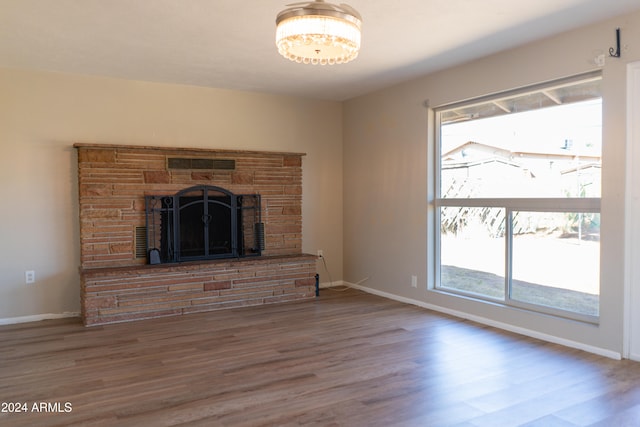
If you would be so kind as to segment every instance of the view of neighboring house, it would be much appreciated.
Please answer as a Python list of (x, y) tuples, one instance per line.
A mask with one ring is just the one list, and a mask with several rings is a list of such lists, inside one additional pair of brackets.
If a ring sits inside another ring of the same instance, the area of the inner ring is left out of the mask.
[[(502, 188), (505, 194), (518, 194), (522, 197), (547, 197), (555, 191), (557, 197), (597, 197), (600, 193), (600, 181), (601, 157), (591, 154), (581, 154), (570, 149), (559, 148), (556, 152), (530, 152), (514, 151), (483, 143), (470, 141), (442, 154), (442, 181), (443, 197), (465, 198), (473, 192), (476, 197), (499, 197), (495, 192), (488, 194), (482, 188)], [(490, 180), (499, 181), (500, 185), (491, 186)], [(556, 188), (549, 189), (550, 185)]]

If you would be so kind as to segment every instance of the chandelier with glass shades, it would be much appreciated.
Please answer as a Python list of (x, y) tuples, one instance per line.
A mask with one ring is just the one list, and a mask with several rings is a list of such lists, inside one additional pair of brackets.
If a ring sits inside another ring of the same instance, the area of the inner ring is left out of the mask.
[(295, 62), (307, 64), (340, 64), (350, 62), (358, 56), (361, 42), (361, 30), (362, 18), (356, 10), (345, 4), (336, 5), (320, 0), (315, 1), (289, 4), (287, 9), (280, 12), (276, 19), (276, 44), (281, 55)]

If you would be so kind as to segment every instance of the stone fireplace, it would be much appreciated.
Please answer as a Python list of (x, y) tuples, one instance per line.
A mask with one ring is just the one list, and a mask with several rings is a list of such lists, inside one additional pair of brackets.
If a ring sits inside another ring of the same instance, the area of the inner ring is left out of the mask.
[(315, 256), (302, 253), (302, 153), (288, 153), (193, 149), (87, 144), (75, 144), (78, 153), (81, 265), (81, 307), (84, 325), (95, 325), (141, 319), (313, 298), (315, 294)]

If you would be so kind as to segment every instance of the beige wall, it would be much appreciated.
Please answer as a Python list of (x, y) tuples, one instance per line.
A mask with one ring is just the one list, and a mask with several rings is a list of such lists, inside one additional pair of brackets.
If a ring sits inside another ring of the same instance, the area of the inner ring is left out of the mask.
[[(625, 121), (626, 64), (640, 59), (640, 12), (638, 12), (495, 55), (346, 102), (344, 120), (344, 231), (344, 276), (346, 282), (359, 283), (377, 291), (439, 307), (446, 311), (464, 312), (471, 316), (562, 339), (613, 352), (622, 352), (624, 247)], [(622, 59), (607, 58), (603, 71), (603, 173), (601, 265), (601, 321), (598, 327), (455, 297), (425, 289), (433, 283), (432, 268), (426, 268), (433, 255), (431, 246), (433, 229), (427, 227), (432, 191), (430, 174), (433, 157), (427, 146), (431, 141), (424, 102), (428, 100), (431, 107), (596, 69), (594, 58), (615, 44), (615, 27), (622, 27)], [(411, 288), (410, 275), (418, 275), (420, 285), (418, 289)]]
[[(76, 142), (282, 151), (307, 153), (303, 160), (303, 251), (311, 253), (323, 248), (333, 280), (342, 279), (342, 105), (338, 103), (252, 93), (54, 73), (0, 69), (0, 198), (3, 204), (0, 210), (0, 320), (52, 313), (79, 312), (79, 246), (76, 151), (71, 146)], [(36, 284), (25, 285), (24, 270), (36, 270)], [(319, 263), (322, 282), (328, 281), (327, 274)]]

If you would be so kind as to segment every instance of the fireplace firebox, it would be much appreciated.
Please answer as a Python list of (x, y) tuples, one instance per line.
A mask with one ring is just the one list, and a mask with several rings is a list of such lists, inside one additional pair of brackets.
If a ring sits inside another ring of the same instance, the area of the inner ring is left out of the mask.
[(259, 256), (264, 248), (264, 225), (261, 221), (260, 194), (237, 195), (223, 188), (212, 186), (200, 185), (185, 189), (173, 195), (145, 195), (148, 263), (153, 264), (199, 260)]

